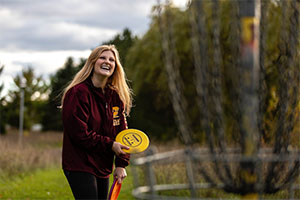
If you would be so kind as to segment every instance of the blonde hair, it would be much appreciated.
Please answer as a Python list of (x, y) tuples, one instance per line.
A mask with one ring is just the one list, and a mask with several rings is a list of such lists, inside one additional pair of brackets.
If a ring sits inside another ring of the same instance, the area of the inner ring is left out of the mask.
[(114, 54), (115, 58), (115, 69), (113, 73), (109, 78), (107, 84), (109, 84), (115, 89), (124, 105), (124, 108), (127, 115), (129, 115), (132, 105), (132, 91), (128, 85), (127, 82), (126, 76), (123, 68), (120, 62), (119, 54), (117, 50), (114, 45), (101, 45), (103, 46), (96, 47), (91, 53), (88, 59), (83, 67), (75, 76), (69, 85), (64, 89), (62, 97), (61, 104), (62, 106), (66, 94), (72, 87), (84, 81), (90, 76), (93, 71), (94, 66), (99, 57), (102, 52), (106, 51), (110, 51)]

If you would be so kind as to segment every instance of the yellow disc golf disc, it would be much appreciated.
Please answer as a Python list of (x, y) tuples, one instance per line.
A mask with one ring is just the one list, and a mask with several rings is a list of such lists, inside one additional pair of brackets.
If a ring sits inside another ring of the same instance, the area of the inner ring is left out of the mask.
[(135, 129), (126, 129), (122, 131), (116, 136), (116, 137), (115, 141), (120, 143), (130, 148), (129, 150), (123, 149), (124, 152), (129, 153), (137, 153), (145, 151), (148, 148), (149, 144), (149, 139), (147, 135), (143, 132), (139, 130)]

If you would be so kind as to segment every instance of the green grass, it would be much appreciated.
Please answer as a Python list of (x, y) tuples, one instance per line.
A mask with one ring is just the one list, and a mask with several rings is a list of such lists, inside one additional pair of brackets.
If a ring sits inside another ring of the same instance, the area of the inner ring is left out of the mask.
[[(71, 191), (63, 172), (60, 168), (52, 168), (48, 169), (38, 170), (32, 173), (27, 174), (13, 178), (5, 179), (0, 180), (0, 199), (53, 199), (57, 200), (62, 199), (74, 199)], [(131, 193), (133, 187), (132, 180), (132, 176), (130, 175), (123, 181), (121, 192), (118, 199), (123, 200), (121, 199), (129, 200), (134, 199)], [(127, 170), (128, 172), (131, 170)]]
[(53, 168), (51, 169), (39, 170), (33, 173), (27, 174), (22, 176), (0, 181), (0, 198), (7, 199), (72, 199), (72, 194), (68, 184), (61, 169), (59, 168)]

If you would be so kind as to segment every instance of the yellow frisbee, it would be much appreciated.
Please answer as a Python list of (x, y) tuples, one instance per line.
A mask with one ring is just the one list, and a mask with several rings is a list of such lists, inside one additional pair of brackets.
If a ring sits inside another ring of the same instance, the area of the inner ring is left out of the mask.
[(116, 137), (115, 141), (131, 148), (129, 150), (123, 149), (124, 152), (129, 153), (137, 153), (145, 151), (148, 148), (149, 144), (149, 139), (147, 135), (143, 132), (139, 130), (135, 129), (126, 129), (122, 131), (116, 136)]

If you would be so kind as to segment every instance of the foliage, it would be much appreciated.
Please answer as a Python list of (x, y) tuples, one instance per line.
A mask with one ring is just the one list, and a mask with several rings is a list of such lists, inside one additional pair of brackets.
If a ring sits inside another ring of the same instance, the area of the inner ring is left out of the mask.
[[(288, 141), (288, 139), (283, 136), (289, 137), (290, 133), (293, 133), (296, 125), (299, 124), (300, 102), (300, 90), (299, 86), (300, 82), (300, 72), (299, 51), (300, 47), (299, 26), (299, 13), (300, 3), (293, 4), (293, 1), (286, 1), (286, 11), (284, 11), (283, 2), (280, 4), (269, 4), (269, 15), (266, 16), (266, 20), (269, 24), (265, 29), (265, 42), (264, 63), (265, 67), (266, 91), (264, 120), (264, 131), (263, 138), (266, 143), (275, 143), (276, 137), (278, 136), (282, 136), (282, 141)], [(282, 120), (284, 122), (284, 126), (290, 128), (286, 129), (280, 130), (279, 124), (282, 124)], [(298, 21), (298, 33), (295, 29), (297, 30), (295, 21)], [(282, 111), (282, 107), (286, 107), (286, 111)], [(282, 119), (282, 114), (284, 115)]]
[[(42, 76), (36, 76), (32, 67), (29, 66), (21, 72), (23, 73), (17, 75), (13, 78), (16, 88), (15, 90), (11, 90), (9, 91), (6, 103), (7, 103), (5, 110), (8, 111), (4, 114), (7, 116), (7, 123), (13, 127), (18, 127), (19, 123), (20, 99), (20, 92), (23, 87), (24, 89), (24, 129), (30, 129), (33, 124), (39, 123), (42, 113), (40, 110), (43, 106), (46, 98), (47, 98), (48, 89), (49, 87), (43, 79)], [(21, 80), (25, 85), (21, 85)]]
[[(166, 73), (162, 49), (162, 37), (159, 28), (159, 18), (154, 7), (153, 9), (152, 22), (149, 29), (143, 37), (136, 42), (134, 46), (130, 50), (126, 60), (129, 66), (128, 73), (129, 80), (132, 80), (132, 84), (135, 95), (135, 106), (129, 120), (130, 124), (146, 131), (153, 139), (168, 140), (178, 136), (177, 122), (175, 122), (175, 116), (170, 99), (168, 83), (168, 77)], [(194, 80), (193, 61), (190, 36), (191, 29), (189, 19), (189, 12), (180, 10), (171, 6), (169, 9), (171, 17), (171, 21), (174, 34), (174, 38), (176, 45), (176, 56), (178, 57), (180, 68), (180, 74), (184, 83), (184, 88), (183, 92), (186, 98), (188, 103), (186, 111), (191, 119), (191, 126), (200, 141), (202, 137), (199, 133), (199, 113), (196, 107), (197, 105), (195, 97), (194, 99), (195, 89)], [(164, 11), (161, 16), (166, 17)]]
[[(135, 106), (129, 119), (129, 125), (142, 129), (150, 134), (153, 138), (162, 139), (168, 139), (173, 138), (175, 133), (178, 132), (174, 114), (170, 100), (168, 84), (168, 78), (166, 74), (161, 43), (162, 43), (161, 33), (158, 24), (159, 17), (154, 6), (152, 17), (152, 22), (148, 30), (144, 36), (136, 41), (126, 57), (126, 62), (128, 67), (127, 72), (129, 79), (132, 80), (132, 85), (135, 95)], [(220, 41), (221, 53), (220, 58), (214, 57), (214, 30), (213, 26), (214, 20), (214, 14), (211, 1), (203, 1), (204, 7), (203, 14), (205, 17), (205, 25), (206, 37), (200, 39), (200, 45), (206, 43), (205, 56), (211, 73), (213, 73), (216, 59), (219, 59), (222, 68), (222, 81), (223, 97), (222, 101), (225, 114), (224, 118), (226, 126), (225, 131), (230, 140), (239, 141), (240, 137), (236, 134), (238, 125), (233, 119), (237, 114), (236, 106), (237, 104), (237, 93), (232, 88), (237, 87), (239, 79), (235, 74), (239, 68), (238, 62), (240, 41), (236, 38), (239, 38), (239, 17), (235, 7), (234, 1), (221, 1), (220, 5)], [(278, 89), (280, 85), (278, 78), (280, 74), (280, 68), (286, 64), (290, 54), (288, 46), (291, 42), (289, 40), (293, 34), (287, 30), (292, 26), (290, 21), (294, 14), (290, 5), (285, 18), (280, 18), (282, 11), (281, 4), (274, 2), (269, 2), (269, 6), (266, 10), (266, 23), (263, 27), (264, 41), (265, 48), (263, 64), (266, 71), (264, 75), (266, 90), (261, 93), (266, 93), (266, 97), (261, 104), (269, 105), (264, 111), (264, 129), (275, 129), (278, 117), (276, 113), (278, 106)], [(188, 104), (186, 112), (190, 120), (190, 126), (193, 130), (195, 140), (201, 142), (204, 138), (200, 131), (201, 129), (199, 121), (200, 116), (196, 105), (198, 100), (196, 96), (194, 79), (196, 72), (194, 68), (194, 61), (193, 51), (191, 47), (192, 42), (190, 18), (191, 8), (189, 7), (185, 10), (180, 10), (171, 6), (163, 8), (161, 15), (163, 21), (166, 17), (166, 10), (168, 10), (171, 21), (171, 23), (163, 25), (173, 29), (173, 34), (176, 47), (175, 51), (179, 61), (180, 70), (180, 74), (184, 84), (183, 92)], [(269, 142), (270, 138), (274, 138), (274, 130), (268, 132), (264, 137), (265, 141)], [(287, 36), (284, 41), (279, 27), (283, 24), (287, 24), (283, 30), (286, 31)], [(297, 116), (299, 112), (294, 105), (288, 109), (295, 111)], [(213, 110), (215, 106), (211, 100), (210, 106)], [(215, 85), (210, 85), (210, 94)], [(297, 83), (297, 79), (293, 79), (294, 83)]]
[[(163, 91), (167, 92), (167, 87), (160, 89), (166, 84), (161, 84), (161, 81), (166, 81), (163, 71), (163, 66), (160, 62), (160, 54), (158, 46), (160, 45), (156, 34), (158, 30), (152, 29), (139, 41), (135, 45), (129, 52), (127, 59), (128, 65), (128, 76), (132, 83), (133, 90), (135, 94), (134, 108), (129, 119), (129, 125), (143, 130), (147, 132), (151, 135), (152, 132), (165, 132), (157, 124), (158, 121), (172, 119), (172, 115), (167, 111), (171, 111), (170, 106)], [(156, 101), (157, 97), (161, 99), (161, 101)], [(159, 109), (164, 108), (166, 109)]]
[(137, 37), (133, 35), (131, 31), (127, 28), (125, 28), (121, 34), (118, 34), (115, 36), (110, 40), (102, 43), (103, 44), (114, 44), (115, 46), (118, 50), (121, 62), (124, 68), (126, 69), (127, 64), (125, 59), (128, 53), (128, 51), (137, 39)]
[[(168, 77), (165, 70), (164, 55), (162, 50), (161, 35), (159, 28), (159, 17), (154, 6), (150, 28), (141, 38), (135, 37), (127, 27), (124, 31), (102, 44), (114, 44), (119, 51), (122, 63), (134, 92), (134, 107), (128, 120), (129, 126), (141, 129), (148, 133), (152, 139), (168, 140), (174, 137), (178, 132), (175, 116), (170, 99), (168, 83)], [(184, 95), (187, 100), (188, 108), (186, 112), (190, 119), (190, 126), (193, 130), (195, 139), (202, 143), (205, 137), (202, 133), (199, 121), (199, 110), (197, 106), (197, 102), (194, 79), (195, 75), (191, 35), (190, 8), (182, 10), (170, 6), (169, 10), (173, 29), (177, 55), (180, 67), (180, 74), (184, 83)], [(234, 20), (237, 14), (234, 10), (232, 1), (221, 1), (220, 18), (220, 27), (221, 31), (220, 38), (222, 71), (224, 76), (223, 100), (226, 124), (225, 132), (238, 142), (239, 138), (235, 133), (237, 125), (232, 119), (235, 114), (236, 94), (231, 89), (236, 83), (237, 78), (231, 72), (237, 69), (236, 60), (238, 56), (238, 49), (233, 45), (238, 43), (238, 33), (232, 34), (232, 31), (238, 32), (238, 26)], [(284, 50), (281, 45), (286, 41), (281, 41), (278, 27), (283, 23), (280, 19), (281, 9), (278, 3), (269, 3), (267, 15), (268, 27), (265, 31), (266, 39), (265, 53), (266, 81), (267, 88), (266, 92), (267, 96), (265, 100), (269, 105), (266, 109), (264, 129), (272, 129), (276, 123), (275, 115), (278, 102), (278, 96), (276, 92), (280, 83), (276, 81), (279, 74), (278, 68), (285, 58), (281, 56)], [(26, 118), (30, 117), (32, 122), (27, 121), (25, 127), (27, 128), (40, 117), (43, 125), (44, 130), (62, 130), (61, 113), (59, 108), (62, 90), (84, 64), (86, 59), (82, 59), (77, 66), (72, 58), (68, 58), (63, 67), (51, 76), (51, 83), (47, 91), (49, 95), (47, 102), (34, 99), (28, 103)], [(208, 63), (212, 69), (214, 65), (213, 42), (213, 13), (211, 9), (211, 1), (204, 1), (205, 6), (203, 12), (206, 17), (206, 24), (207, 38), (203, 42), (207, 42), (207, 55)], [(2, 109), (7, 113), (9, 124), (17, 127), (18, 121), (19, 98), (16, 90), (10, 93), (11, 102)], [(265, 141), (270, 141), (274, 133), (264, 136)], [(161, 14), (163, 18), (167, 15), (163, 9)], [(27, 112), (33, 108), (33, 112)], [(29, 113), (36, 116), (29, 116)], [(287, 56), (289, 52), (285, 52)], [(38, 114), (35, 110), (39, 110)]]
[[(251, 27), (245, 25), (245, 18), (238, 11), (239, 2), (235, 1), (193, 1), (192, 7), (198, 12), (192, 17), (193, 29), (193, 49), (197, 91), (194, 98), (198, 99), (199, 103), (201, 130), (208, 136), (206, 141), (212, 154), (220, 153), (226, 157), (227, 145), (233, 146), (233, 140), (243, 156), (256, 155), (261, 149), (262, 145), (272, 147), (272, 153), (289, 153), (292, 148), (291, 136), (295, 133), (294, 129), (297, 122), (297, 117), (299, 101), (299, 76), (300, 72), (298, 55), (299, 51), (299, 14), (296, 1), (283, 1), (279, 3), (263, 1), (262, 18), (259, 38), (261, 43), (255, 43), (255, 31), (252, 31), (252, 40), (237, 40), (246, 33), (247, 27), (251, 37), (251, 30), (255, 22), (253, 17)], [(271, 194), (283, 189), (293, 182), (299, 174), (299, 163), (295, 160), (291, 161), (289, 166), (283, 162), (276, 162), (266, 163), (267, 167), (263, 167), (258, 170), (267, 169), (266, 175), (262, 176), (257, 173), (257, 161), (244, 162), (240, 160), (237, 164), (237, 168), (218, 162), (214, 162), (214, 174), (209, 174), (207, 170), (203, 169), (202, 173), (207, 182), (217, 187), (219, 179), (226, 192), (237, 193), (242, 195), (261, 192)], [(176, 42), (176, 31), (173, 36), (170, 29), (175, 29), (169, 21), (162, 25), (168, 27), (163, 30), (163, 40), (167, 71), (170, 77), (171, 89), (178, 120), (187, 116), (185, 107), (181, 108), (178, 99), (183, 100), (180, 90), (174, 82), (188, 82), (183, 76), (177, 76), (176, 62), (170, 62), (177, 58), (176, 48), (168, 44)], [(276, 38), (274, 43), (267, 43), (265, 39)], [(195, 140), (185, 141), (186, 145), (196, 143)], [(231, 15), (229, 23), (222, 15)], [(277, 31), (273, 31), (271, 36), (268, 31), (275, 27)], [(279, 19), (272, 16), (275, 12), (280, 15)], [(170, 8), (166, 7), (167, 14), (171, 15)], [(189, 125), (182, 120), (181, 127)], [(193, 134), (190, 130), (186, 132), (184, 136)], [(270, 3), (270, 10), (266, 8), (266, 3)], [(266, 136), (270, 137), (272, 141), (267, 141)], [(260, 53), (260, 57), (255, 57), (256, 53)], [(258, 185), (257, 179), (258, 175), (260, 180)], [(162, 15), (162, 19), (169, 17)], [(228, 37), (219, 37), (220, 34)], [(265, 143), (262, 142), (261, 138), (265, 139)], [(226, 23), (228, 28), (222, 26)], [(222, 28), (219, 33), (220, 23)], [(234, 9), (228, 9), (231, 5)], [(222, 51), (226, 48), (230, 51)], [(265, 55), (276, 55), (271, 57)], [(274, 46), (273, 50), (269, 51)]]
[(60, 100), (61, 102), (62, 93), (64, 89), (73, 78), (78, 71), (82, 68), (85, 62), (85, 59), (81, 59), (78, 65), (74, 64), (73, 58), (69, 57), (66, 61), (63, 67), (58, 70), (55, 74), (50, 77), (51, 82), (50, 87), (50, 92), (48, 100), (46, 105), (44, 108), (44, 115), (42, 119), (43, 129), (43, 130), (47, 130), (62, 131), (62, 128), (61, 111), (59, 107), (61, 104)]

